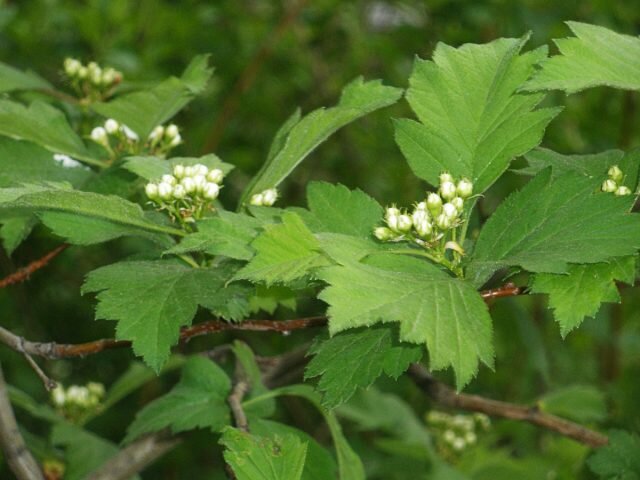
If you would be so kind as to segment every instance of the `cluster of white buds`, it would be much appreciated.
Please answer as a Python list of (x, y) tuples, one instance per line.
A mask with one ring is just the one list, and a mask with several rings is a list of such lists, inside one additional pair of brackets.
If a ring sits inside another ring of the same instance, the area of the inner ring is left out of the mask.
[(621, 169), (616, 165), (613, 166), (608, 169), (608, 178), (602, 183), (601, 190), (604, 192), (613, 193), (618, 196), (630, 195), (632, 193), (630, 188), (620, 184), (624, 181), (624, 175)]
[(174, 123), (166, 126), (158, 125), (153, 129), (148, 138), (149, 143), (153, 147), (159, 146), (160, 148), (167, 147), (171, 148), (180, 144), (183, 141), (178, 128)]
[(471, 415), (452, 415), (442, 412), (432, 410), (428, 414), (426, 418), (429, 425), (436, 433), (439, 448), (446, 451), (462, 452), (467, 446), (471, 446), (477, 443), (477, 427), (485, 431), (489, 429), (490, 425), (490, 420), (486, 415), (479, 413)]
[(260, 193), (252, 195), (250, 201), (250, 205), (259, 206), (272, 206), (276, 201), (278, 197), (278, 192), (276, 188), (271, 188), (264, 191)]
[(133, 143), (139, 141), (139, 136), (127, 126), (118, 122), (111, 118), (106, 120), (103, 126), (94, 127), (89, 137), (95, 142), (103, 146), (108, 149), (111, 149), (111, 144), (110, 140), (113, 139), (117, 142), (123, 142)]
[(72, 58), (66, 58), (64, 61), (64, 71), (66, 75), (76, 87), (86, 94), (91, 89), (106, 90), (118, 84), (122, 81), (122, 73), (112, 68), (102, 68), (95, 62), (90, 62), (84, 66), (79, 60)]
[(96, 409), (100, 404), (105, 394), (105, 387), (100, 383), (94, 382), (90, 382), (85, 386), (72, 385), (66, 389), (60, 384), (51, 391), (51, 400), (54, 406), (64, 413), (68, 417), (75, 417), (79, 416), (85, 412)]
[(179, 129), (175, 124), (171, 124), (165, 127), (161, 125), (156, 126), (148, 137), (147, 142), (141, 142), (137, 133), (132, 130), (126, 125), (120, 123), (114, 119), (110, 118), (105, 121), (103, 125), (93, 128), (90, 134), (91, 139), (102, 146), (114, 156), (119, 152), (124, 152), (131, 154), (149, 153), (150, 154), (164, 156), (168, 151), (182, 143), (182, 138), (180, 134)]
[[(374, 235), (381, 241), (390, 241), (413, 240), (420, 245), (429, 246), (445, 238), (447, 231), (454, 229), (461, 225), (465, 202), (473, 193), (473, 185), (470, 180), (463, 178), (456, 183), (451, 175), (445, 172), (440, 175), (440, 184), (437, 192), (428, 192), (425, 200), (417, 203), (412, 211), (398, 209), (396, 206), (387, 207), (384, 218), (386, 226), (377, 227), (374, 231)], [(447, 242), (448, 247), (463, 254), (462, 249), (454, 242)]]
[(206, 165), (198, 164), (190, 166), (179, 164), (174, 167), (172, 175), (168, 174), (163, 175), (158, 183), (148, 183), (145, 188), (146, 195), (162, 209), (167, 209), (172, 217), (187, 221), (200, 218), (205, 209), (212, 209), (211, 202), (218, 197), (224, 177), (224, 172), (220, 168), (209, 169)]

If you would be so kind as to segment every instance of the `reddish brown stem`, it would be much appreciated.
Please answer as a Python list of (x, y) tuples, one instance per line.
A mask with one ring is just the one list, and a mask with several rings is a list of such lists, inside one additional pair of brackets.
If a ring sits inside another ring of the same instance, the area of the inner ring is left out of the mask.
[(480, 294), (485, 301), (492, 299), (519, 295), (522, 293), (522, 289), (513, 283), (509, 282), (499, 288), (487, 290), (480, 292)]
[(25, 267), (22, 268), (0, 280), (0, 288), (4, 288), (10, 285), (23, 282), (28, 279), (31, 274), (44, 267), (59, 254), (69, 246), (68, 244), (62, 244), (38, 259), (33, 261)]

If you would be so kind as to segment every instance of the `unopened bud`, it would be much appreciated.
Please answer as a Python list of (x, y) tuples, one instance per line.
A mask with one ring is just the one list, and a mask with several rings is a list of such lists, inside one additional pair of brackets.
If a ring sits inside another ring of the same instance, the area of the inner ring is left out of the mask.
[(203, 191), (203, 195), (205, 199), (211, 200), (215, 199), (218, 197), (220, 188), (218, 184), (214, 183), (208, 183), (204, 186)]
[(416, 209), (412, 214), (411, 219), (412, 217), (413, 224), (416, 225), (420, 222), (428, 219), (428, 214), (426, 210), (420, 209)]
[(222, 170), (217, 168), (209, 171), (206, 177), (208, 181), (219, 184), (222, 183), (222, 182), (224, 178), (224, 174)]
[(75, 76), (78, 72), (82, 65), (77, 59), (71, 58), (66, 58), (64, 61), (64, 69), (67, 76), (71, 77)]
[(161, 177), (161, 181), (165, 183), (167, 183), (173, 186), (173, 185), (177, 184), (176, 179), (173, 175), (166, 174)]
[(136, 133), (127, 126), (126, 125), (122, 125), (121, 127), (123, 132), (128, 139), (134, 141), (138, 141), (139, 137), (137, 133)]
[(166, 127), (165, 131), (165, 135), (169, 138), (171, 139), (179, 135), (179, 131), (178, 127), (174, 124), (171, 124)]
[(190, 177), (186, 177), (181, 180), (181, 184), (184, 188), (186, 193), (191, 193), (195, 191), (196, 190), (196, 186), (194, 180)]
[(193, 181), (195, 186), (195, 191), (199, 193), (202, 193), (207, 182), (206, 178), (204, 175), (198, 174), (193, 177)]
[(181, 143), (182, 141), (180, 134), (176, 134), (171, 141), (170, 144), (171, 147), (175, 147)]
[(616, 196), (624, 196), (629, 195), (632, 193), (630, 189), (628, 187), (624, 186), (620, 186), (614, 192)]
[(252, 195), (250, 200), (250, 204), (256, 206), (262, 206), (263, 204), (263, 197), (261, 193), (260, 193)]
[(616, 191), (618, 187), (617, 183), (613, 180), (612, 179), (608, 179), (603, 182), (601, 189), (604, 192), (612, 193)]
[(463, 177), (458, 183), (456, 189), (457, 195), (463, 199), (470, 197), (473, 192), (473, 185), (471, 181)]
[(83, 66), (80, 66), (78, 69), (77, 74), (78, 78), (82, 79), (86, 78), (88, 74), (88, 70), (87, 67)]
[(466, 443), (464, 439), (460, 437), (456, 437), (452, 443), (453, 448), (458, 451), (459, 451), (463, 450), (466, 445)]
[(61, 385), (57, 385), (51, 392), (51, 398), (54, 405), (58, 407), (62, 407), (65, 403), (66, 397), (64, 389)]
[(440, 174), (439, 177), (440, 184), (448, 182), (454, 182), (453, 176), (449, 173), (448, 172), (444, 172)]
[(442, 214), (438, 215), (436, 219), (436, 226), (442, 230), (446, 230), (450, 228), (452, 223), (450, 217), (446, 216), (443, 212)]
[(156, 184), (152, 183), (148, 183), (145, 187), (145, 192), (148, 198), (152, 199), (153, 200), (158, 198), (158, 187)]
[(172, 196), (173, 189), (172, 185), (168, 183), (163, 182), (158, 185), (158, 195), (161, 199), (165, 200), (169, 200)]
[(263, 202), (262, 202), (264, 206), (271, 206), (276, 202), (278, 195), (278, 191), (274, 188), (270, 189), (268, 189), (262, 192), (263, 200)]
[(427, 207), (433, 216), (437, 216), (441, 212), (442, 208), (442, 203), (443, 205), (442, 199), (437, 193), (433, 193), (433, 192), (428, 194), (427, 201)]
[(193, 166), (186, 166), (184, 172), (184, 176), (187, 177), (192, 177), (196, 174), (195, 170)]
[(460, 197), (455, 197), (449, 202), (453, 205), (454, 205), (458, 212), (462, 212), (464, 207), (464, 200)]
[(426, 217), (417, 222), (418, 223), (414, 222), (414, 227), (419, 236), (424, 237), (428, 237), (432, 233), (433, 229), (432, 225)]
[(102, 78), (101, 80), (103, 85), (107, 86), (113, 84), (116, 80), (118, 76), (118, 73), (112, 68), (107, 68), (103, 73)]
[(115, 134), (118, 130), (120, 126), (118, 122), (116, 120), (109, 118), (111, 119), (106, 120), (105, 124), (104, 125), (105, 130), (110, 134)]
[(153, 142), (157, 142), (164, 134), (164, 127), (160, 125), (159, 125), (155, 127), (149, 135), (148, 139)]
[(96, 382), (90, 382), (87, 384), (87, 388), (91, 394), (95, 396), (100, 398), (103, 397), (105, 393), (105, 389), (103, 384)]
[(464, 440), (469, 444), (475, 444), (477, 440), (477, 437), (475, 433), (473, 432), (467, 432), (465, 435)]
[(95, 127), (91, 132), (90, 136), (92, 140), (96, 142), (104, 145), (107, 141), (107, 134), (106, 130), (102, 127)]
[(177, 179), (181, 179), (184, 178), (185, 174), (185, 168), (183, 165), (179, 164), (174, 166), (173, 170), (173, 174)]
[(451, 203), (445, 203), (443, 206), (443, 214), (448, 217), (452, 220), (456, 218), (458, 214), (458, 211), (456, 207)]
[(374, 231), (374, 236), (378, 239), (382, 241), (386, 241), (390, 240), (394, 237), (394, 233), (388, 228), (386, 227), (377, 227)]
[(182, 184), (178, 184), (173, 187), (173, 190), (172, 195), (174, 199), (179, 200), (183, 199), (186, 195), (186, 193), (187, 193), (185, 188)]
[(398, 216), (397, 227), (398, 231), (402, 232), (406, 232), (410, 231), (413, 224), (410, 216), (405, 214), (402, 214)]
[(193, 164), (194, 177), (195, 175), (199, 175), (206, 176), (208, 173), (208, 167), (202, 164), (196, 164), (194, 166)]
[(620, 168), (616, 165), (613, 166), (608, 169), (608, 175), (611, 179), (617, 183), (620, 183), (623, 179), (624, 175)]
[(452, 182), (443, 182), (440, 186), (439, 192), (441, 197), (446, 200), (450, 200), (456, 196), (456, 187), (454, 183)]

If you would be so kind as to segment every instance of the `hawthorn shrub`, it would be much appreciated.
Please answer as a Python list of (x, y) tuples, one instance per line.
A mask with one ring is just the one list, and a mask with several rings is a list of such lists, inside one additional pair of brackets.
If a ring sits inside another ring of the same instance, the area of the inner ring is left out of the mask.
[[(491, 306), (507, 297), (545, 294), (563, 338), (597, 313), (603, 303), (621, 302), (620, 290), (635, 285), (640, 244), (640, 217), (636, 212), (640, 150), (611, 150), (588, 155), (570, 155), (539, 147), (549, 124), (563, 109), (543, 102), (551, 89), (572, 94), (598, 86), (628, 90), (640, 90), (640, 39), (592, 25), (568, 22), (574, 36), (556, 41), (560, 53), (549, 58), (547, 47), (527, 50), (528, 36), (453, 47), (439, 43), (431, 60), (416, 59), (406, 90), (359, 78), (345, 86), (337, 105), (303, 114), (297, 109), (276, 132), (261, 170), (245, 185), (236, 205), (222, 194), (235, 168), (212, 153), (197, 158), (173, 156), (173, 150), (189, 136), (170, 120), (203, 91), (212, 74), (207, 56), (195, 57), (182, 74), (147, 88), (129, 85), (118, 70), (70, 58), (65, 61), (59, 87), (34, 74), (0, 64), (0, 162), (0, 236), (9, 255), (40, 225), (63, 244), (2, 281), (3, 287), (26, 280), (68, 246), (74, 249), (134, 237), (137, 252), (87, 272), (81, 293), (95, 297), (97, 320), (115, 322), (115, 339), (97, 339), (81, 344), (37, 342), (1, 326), (0, 341), (22, 355), (50, 392), (37, 399), (0, 380), (0, 437), (6, 461), (17, 478), (113, 479), (134, 477), (152, 462), (194, 438), (202, 439), (212, 475), (247, 480), (267, 479), (458, 478), (634, 478), (640, 474), (640, 440), (632, 431), (599, 432), (591, 428), (606, 425), (605, 396), (593, 386), (577, 385), (546, 393), (532, 407), (495, 400), (463, 391), (482, 369), (489, 378), (496, 367)], [(322, 181), (307, 184), (307, 208), (288, 206), (277, 190), (293, 170), (332, 134), (363, 116), (401, 101), (408, 102), (416, 118), (393, 118), (396, 142), (414, 174), (431, 186), (413, 205), (382, 205), (364, 191)], [(85, 385), (64, 385), (39, 367), (40, 359), (69, 359), (131, 347), (131, 366), (108, 388), (88, 377)], [(93, 427), (157, 376), (178, 373), (180, 378), (166, 391), (154, 391), (117, 438), (103, 438)], [(553, 442), (562, 442), (563, 458), (550, 467), (542, 454), (521, 454), (518, 435), (500, 428), (504, 419), (528, 422), (550, 433)], [(526, 159), (515, 172), (529, 180), (501, 202), (487, 219), (477, 211), (482, 198), (520, 156)], [(265, 356), (239, 337), (241, 332), (282, 334)], [(21, 418), (47, 426), (35, 434), (16, 427), (14, 408)], [(214, 338), (222, 332), (232, 333), (226, 343), (187, 342), (196, 337)], [(371, 443), (356, 430), (379, 433)], [(415, 384), (391, 393), (395, 381)], [(416, 400), (418, 392), (430, 400), (428, 410)], [(342, 420), (358, 428), (344, 433)], [(313, 341), (291, 341), (301, 333)]]

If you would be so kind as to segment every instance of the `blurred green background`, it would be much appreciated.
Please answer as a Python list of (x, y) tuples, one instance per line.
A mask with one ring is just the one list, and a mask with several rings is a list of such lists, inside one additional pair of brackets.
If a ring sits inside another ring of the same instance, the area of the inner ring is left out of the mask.
[[(382, 79), (388, 85), (406, 87), (414, 56), (429, 58), (438, 41), (457, 46), (466, 42), (483, 43), (502, 36), (519, 37), (531, 30), (530, 48), (550, 43), (550, 39), (569, 35), (564, 20), (575, 20), (602, 25), (627, 34), (640, 34), (640, 4), (636, 1), (466, 1), (462, 0), (396, 1), (134, 0), (0, 0), (0, 60), (13, 66), (37, 72), (60, 87), (63, 58), (70, 56), (118, 68), (130, 84), (155, 81), (181, 72), (195, 54), (209, 53), (216, 72), (206, 92), (176, 118), (186, 142), (174, 154), (193, 157), (212, 151), (237, 167), (223, 196), (223, 202), (234, 202), (251, 175), (259, 169), (278, 126), (299, 106), (305, 111), (335, 104), (344, 85), (357, 76)], [(623, 305), (609, 305), (564, 341), (540, 298), (521, 298), (497, 301), (492, 310), (496, 328), (496, 373), (484, 369), (469, 389), (503, 400), (529, 402), (548, 391), (570, 384), (593, 384), (605, 394), (608, 417), (601, 425), (640, 430), (640, 416), (634, 403), (640, 396), (640, 303), (636, 289), (627, 288)], [(72, 342), (86, 341), (113, 334), (112, 323), (93, 321), (93, 301), (78, 294), (86, 272), (128, 255), (144, 244), (122, 239), (103, 246), (67, 249), (48, 269), (36, 273), (29, 282), (0, 290), (1, 324), (32, 339)], [(282, 187), (287, 204), (303, 204), (305, 183), (321, 179), (361, 188), (385, 204), (393, 202), (408, 205), (421, 196), (426, 186), (412, 175), (394, 141), (391, 117), (413, 116), (403, 100), (395, 106), (377, 112), (337, 133), (295, 171)], [(640, 107), (636, 94), (596, 89), (566, 98), (563, 94), (551, 95), (546, 102), (566, 106), (564, 111), (550, 126), (543, 145), (563, 153), (590, 153), (612, 148), (626, 149), (640, 145)], [(534, 461), (537, 469), (523, 468), (520, 478), (589, 478), (580, 463), (587, 450), (529, 427), (498, 421), (487, 444), (501, 451), (491, 454), (479, 447), (471, 456), (521, 458), (520, 466)], [(145, 478), (211, 478), (220, 461), (211, 454), (210, 435), (192, 435), (188, 443), (148, 471)], [(110, 385), (132, 360), (131, 352), (124, 349), (82, 360), (47, 362), (43, 367), (65, 383), (97, 381)], [(176, 379), (170, 375), (148, 385), (90, 427), (117, 442), (136, 410)], [(365, 457), (372, 478), (414, 478), (406, 469), (417, 459), (403, 458), (401, 467), (393, 467), (400, 453), (387, 445), (388, 454), (382, 454), (374, 434), (360, 434), (354, 442)], [(4, 276), (59, 244), (41, 227), (10, 258), (0, 252), (0, 276)], [(47, 396), (34, 374), (17, 354), (0, 349), (7, 380), (44, 401)], [(272, 353), (309, 339), (300, 334), (285, 339), (277, 336), (242, 336), (260, 353)], [(481, 206), (486, 216), (505, 195), (525, 179), (509, 173), (493, 187)], [(424, 400), (409, 383), (380, 383), (380, 388), (409, 399), (419, 416), (426, 410)], [(188, 346), (193, 350), (224, 341), (222, 336)], [(34, 433), (46, 431), (44, 425), (21, 418)], [(474, 478), (496, 478), (489, 470), (474, 473)], [(357, 422), (347, 423), (348, 432), (357, 429)], [(9, 478), (7, 470), (0, 470), (0, 478)], [(317, 314), (318, 303), (307, 306)], [(473, 471), (461, 460), (459, 468)]]

